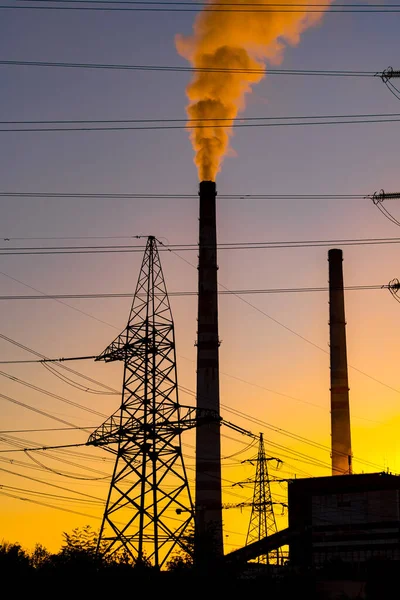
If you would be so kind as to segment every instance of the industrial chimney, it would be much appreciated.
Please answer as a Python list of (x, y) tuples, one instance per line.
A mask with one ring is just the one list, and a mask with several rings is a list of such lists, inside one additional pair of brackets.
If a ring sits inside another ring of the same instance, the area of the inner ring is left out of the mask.
[(330, 344), (331, 414), (332, 475), (352, 474), (352, 460), (348, 379), (345, 318), (343, 278), (343, 254), (341, 249), (330, 249), (328, 253), (329, 271), (329, 312)]
[(212, 181), (202, 181), (199, 188), (200, 206), (199, 233), (198, 300), (197, 363), (197, 408), (213, 412), (215, 419), (196, 428), (196, 483), (195, 516), (196, 527), (195, 560), (198, 566), (207, 567), (223, 555), (221, 475), (219, 378), (218, 298), (217, 289), (216, 201), (216, 184)]

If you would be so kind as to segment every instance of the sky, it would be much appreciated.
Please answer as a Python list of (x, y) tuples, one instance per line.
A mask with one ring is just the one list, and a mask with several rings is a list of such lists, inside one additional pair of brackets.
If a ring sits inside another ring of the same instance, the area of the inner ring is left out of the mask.
[[(187, 130), (181, 129), (100, 132), (0, 132), (0, 186), (1, 196), (0, 248), (127, 244), (144, 244), (133, 237), (153, 235), (165, 244), (196, 244), (198, 239), (198, 178)], [(326, 292), (219, 296), (222, 417), (254, 433), (264, 432), (267, 452), (284, 460), (279, 472), (271, 464), (271, 475), (282, 478), (330, 475), (329, 353), (328, 298)], [(13, 453), (14, 435), (22, 446), (85, 443), (87, 430), (31, 431), (67, 426), (6, 399), (3, 395), (84, 428), (95, 428), (119, 407), (118, 395), (101, 395), (82, 390), (85, 380), (62, 381), (39, 364), (5, 364), (1, 367), (0, 414), (0, 536), (30, 549), (38, 542), (57, 552), (64, 532), (88, 524), (97, 529), (112, 467), (111, 454), (82, 447), (61, 452)], [(237, 128), (231, 142), (232, 150), (216, 179), (219, 194), (367, 195), (381, 189), (398, 192), (398, 122), (368, 124)], [(190, 34), (196, 12), (95, 12), (0, 9), (0, 48), (1, 60), (179, 66), (188, 65), (175, 49), (175, 34)], [(185, 88), (191, 79), (188, 72), (124, 71), (1, 65), (1, 121), (137, 119), (185, 119)], [(398, 432), (400, 426), (397, 329), (400, 307), (386, 289), (345, 292), (353, 453), (355, 472), (400, 471)], [(306, 198), (293, 200), (217, 199), (218, 243), (395, 238), (400, 230), (377, 210), (370, 199), (319, 200)], [(99, 354), (127, 324), (131, 298), (53, 300), (1, 300), (0, 334), (52, 358)], [(391, 65), (398, 69), (398, 14), (326, 14), (319, 25), (304, 32), (298, 45), (286, 49), (280, 66), (285, 69), (381, 71)], [(142, 258), (141, 253), (6, 255), (0, 251), (1, 295), (127, 293), (134, 291)], [(262, 117), (400, 113), (400, 103), (377, 78), (284, 76), (268, 74), (249, 96), (241, 118)], [(331, 247), (219, 250), (219, 283), (229, 290), (326, 287), (328, 278), (327, 251), (341, 245), (332, 241)], [(400, 275), (396, 243), (343, 247), (345, 286), (384, 285)], [(196, 296), (175, 296), (170, 298), (176, 329), (179, 383), (192, 393), (180, 392), (181, 403), (193, 403), (195, 380)], [(232, 485), (253, 475), (254, 466), (240, 462), (255, 455), (256, 447), (248, 449), (249, 439), (224, 427), (222, 445), (223, 458), (224, 503), (250, 500), (252, 488)], [(197, 250), (160, 253), (168, 291), (195, 291), (197, 286)], [(250, 510), (227, 509), (224, 514), (226, 552), (245, 544)], [(122, 366), (84, 361), (72, 367), (118, 390), (121, 386)], [(27, 360), (35, 356), (1, 337), (0, 361)], [(58, 198), (55, 193), (169, 195), (164, 198)], [(98, 412), (88, 412), (21, 384), (11, 376)], [(192, 482), (194, 460), (193, 435), (188, 433), (184, 448)], [(98, 503), (61, 499), (73, 490), (98, 496)], [(286, 502), (286, 483), (274, 483), (271, 490), (277, 502)], [(17, 192), (45, 194), (49, 197), (12, 197)], [(287, 517), (277, 505), (279, 527), (285, 527)], [(387, 207), (400, 219), (400, 205), (394, 201)], [(233, 414), (234, 409), (254, 419)]]

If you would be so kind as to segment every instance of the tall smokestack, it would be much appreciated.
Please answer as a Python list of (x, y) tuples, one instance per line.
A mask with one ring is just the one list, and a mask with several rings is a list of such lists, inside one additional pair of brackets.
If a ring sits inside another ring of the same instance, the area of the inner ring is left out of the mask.
[[(198, 324), (197, 341), (197, 408), (213, 410), (218, 418), (220, 409), (219, 394), (219, 348), (218, 325), (216, 220), (216, 184), (212, 181), (202, 181), (199, 188), (200, 206), (199, 233)], [(220, 424), (217, 418), (214, 422), (196, 427), (196, 492), (195, 509), (196, 533), (195, 560), (198, 565), (203, 567), (211, 565), (216, 558), (223, 556), (221, 477)]]
[(343, 274), (343, 254), (341, 249), (330, 249), (328, 253), (329, 271), (329, 300), (330, 356), (331, 404), (331, 433), (332, 455), (332, 475), (352, 474), (352, 460), (348, 379), (344, 297)]

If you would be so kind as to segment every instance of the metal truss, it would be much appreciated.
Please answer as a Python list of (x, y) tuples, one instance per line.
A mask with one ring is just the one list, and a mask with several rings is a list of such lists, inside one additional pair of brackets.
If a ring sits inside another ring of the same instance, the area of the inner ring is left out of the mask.
[[(178, 398), (174, 325), (155, 238), (149, 237), (147, 243), (127, 327), (96, 359), (107, 362), (120, 361), (124, 362), (122, 401), (120, 408), (89, 437), (88, 444), (100, 446), (114, 454), (116, 458), (99, 537), (98, 551), (110, 555), (122, 552), (138, 564), (150, 564), (161, 568), (171, 556), (171, 552), (185, 547), (184, 539), (193, 521), (193, 505), (181, 447), (181, 433), (198, 422), (196, 409), (190, 408), (183, 417)], [(206, 414), (204, 421), (214, 417)]]
[[(254, 542), (262, 540), (268, 536), (277, 533), (277, 527), (274, 509), (274, 503), (272, 500), (268, 470), (268, 461), (275, 460), (281, 463), (280, 459), (266, 456), (263, 437), (263, 433), (260, 433), (258, 454), (255, 460), (256, 464), (256, 473), (253, 481), (254, 485), (253, 500), (251, 504), (251, 513), (249, 527), (246, 540), (246, 546)], [(259, 556), (256, 562), (268, 564), (279, 564), (280, 553), (279, 549), (264, 555)]]

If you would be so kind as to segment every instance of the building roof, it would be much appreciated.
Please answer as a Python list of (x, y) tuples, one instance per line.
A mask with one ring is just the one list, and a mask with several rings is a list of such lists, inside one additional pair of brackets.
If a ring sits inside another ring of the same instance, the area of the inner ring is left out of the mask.
[(351, 492), (396, 489), (400, 490), (400, 476), (384, 472), (378, 473), (343, 475), (298, 479), (291, 480), (288, 485), (289, 501), (291, 495), (300, 493), (308, 495), (315, 493), (319, 495), (323, 494), (340, 493), (347, 493)]

